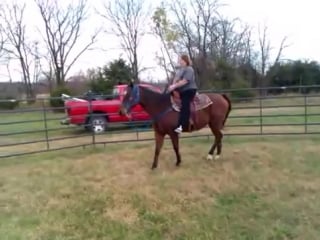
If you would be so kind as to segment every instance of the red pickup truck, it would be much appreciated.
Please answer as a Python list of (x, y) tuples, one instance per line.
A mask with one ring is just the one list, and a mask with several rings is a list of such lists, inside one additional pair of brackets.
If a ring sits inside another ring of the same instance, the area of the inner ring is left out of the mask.
[[(64, 101), (67, 118), (60, 121), (60, 123), (66, 125), (72, 124), (82, 126), (98, 134), (104, 132), (107, 128), (109, 123), (116, 123), (141, 122), (146, 122), (150, 121), (150, 117), (148, 113), (146, 113), (140, 105), (136, 105), (132, 110), (131, 119), (125, 116), (121, 116), (119, 113), (121, 103), (126, 92), (127, 85), (116, 85), (113, 90), (112, 96), (108, 99), (100, 99), (88, 101), (88, 100), (77, 98), (71, 98), (70, 96), (62, 94)], [(158, 91), (161, 90), (151, 85), (145, 84), (140, 84)]]

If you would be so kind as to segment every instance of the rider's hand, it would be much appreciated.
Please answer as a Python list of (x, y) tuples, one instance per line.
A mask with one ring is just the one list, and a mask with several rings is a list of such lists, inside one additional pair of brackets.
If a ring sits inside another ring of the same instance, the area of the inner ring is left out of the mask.
[(176, 86), (173, 84), (169, 86), (168, 91), (171, 92), (175, 89)]

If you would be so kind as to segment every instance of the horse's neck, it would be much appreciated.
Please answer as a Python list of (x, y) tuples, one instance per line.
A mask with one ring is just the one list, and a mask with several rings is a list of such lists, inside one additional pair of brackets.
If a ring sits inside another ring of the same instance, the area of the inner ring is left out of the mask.
[(140, 103), (141, 105), (144, 109), (150, 116), (154, 117), (164, 111), (169, 107), (170, 107), (170, 99), (169, 95), (166, 94), (166, 95), (154, 92), (148, 89), (143, 88), (143, 93), (141, 96)]

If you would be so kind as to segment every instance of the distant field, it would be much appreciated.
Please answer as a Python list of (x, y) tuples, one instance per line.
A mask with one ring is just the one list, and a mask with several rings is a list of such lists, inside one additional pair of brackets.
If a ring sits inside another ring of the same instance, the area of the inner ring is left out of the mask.
[(53, 240), (81, 240), (85, 239), (104, 240), (114, 239), (139, 240), (183, 240), (230, 240), (242, 240), (246, 239), (263, 240), (273, 239), (318, 240), (320, 235), (320, 184), (319, 137), (239, 137), (231, 136), (225, 138), (222, 158), (216, 162), (208, 162), (204, 159), (211, 143), (204, 139), (183, 140), (181, 144), (183, 163), (178, 170), (174, 165), (175, 157), (169, 141), (166, 142), (160, 157), (159, 169), (153, 172), (149, 170), (153, 155), (153, 143), (140, 143), (121, 145), (109, 145), (105, 148), (100, 147), (90, 150), (73, 150), (35, 155), (29, 157), (5, 159), (0, 162), (0, 240), (36, 240), (40, 239)]

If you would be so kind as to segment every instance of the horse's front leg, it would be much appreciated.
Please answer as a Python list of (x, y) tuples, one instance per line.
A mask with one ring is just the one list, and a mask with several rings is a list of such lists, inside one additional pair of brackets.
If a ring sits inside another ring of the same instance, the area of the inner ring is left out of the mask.
[(155, 141), (156, 143), (155, 150), (153, 163), (151, 168), (153, 171), (156, 167), (157, 169), (158, 163), (158, 159), (161, 149), (163, 145), (164, 139), (164, 135), (159, 133), (160, 132), (155, 131)]
[(176, 156), (176, 166), (179, 166), (181, 163), (181, 156), (179, 150), (179, 138), (178, 134), (174, 132), (175, 133), (170, 134), (170, 136), (172, 143)]

